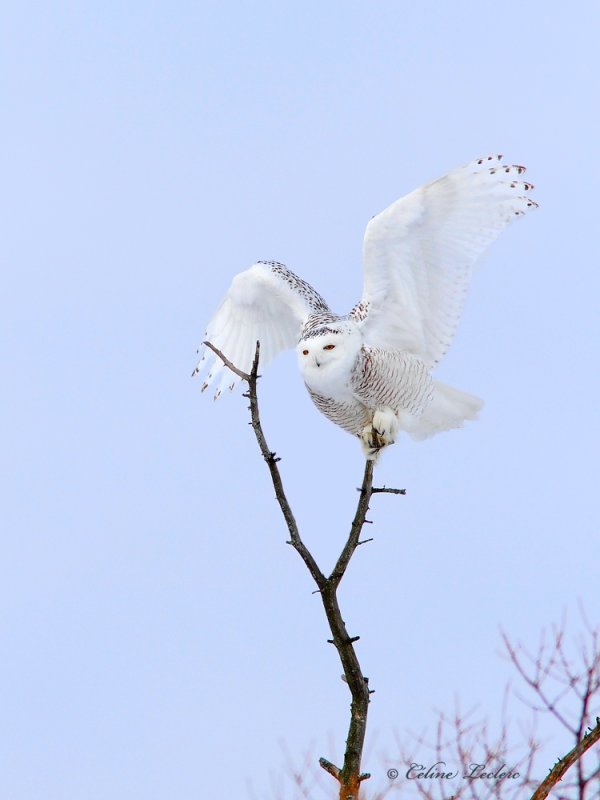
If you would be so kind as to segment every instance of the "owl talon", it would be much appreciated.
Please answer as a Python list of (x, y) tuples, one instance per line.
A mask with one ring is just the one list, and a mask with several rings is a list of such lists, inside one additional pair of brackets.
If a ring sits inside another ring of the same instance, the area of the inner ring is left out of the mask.
[(371, 437), (373, 445), (376, 449), (380, 449), (388, 444), (385, 437), (384, 432), (380, 431), (375, 428), (372, 428), (372, 433)]
[(382, 449), (394, 443), (395, 441), (398, 428), (398, 418), (395, 412), (389, 407), (376, 410), (373, 416), (372, 422), (366, 425), (360, 435), (361, 443), (366, 457), (370, 460), (375, 460)]
[(378, 439), (371, 434), (374, 434), (370, 425), (364, 428), (363, 433), (359, 436), (364, 454), (367, 460), (376, 461), (383, 446), (378, 443)]
[(373, 416), (372, 425), (372, 429), (374, 436), (380, 447), (386, 446), (395, 442), (396, 436), (398, 429), (398, 418), (395, 412), (389, 406), (381, 409), (376, 410)]

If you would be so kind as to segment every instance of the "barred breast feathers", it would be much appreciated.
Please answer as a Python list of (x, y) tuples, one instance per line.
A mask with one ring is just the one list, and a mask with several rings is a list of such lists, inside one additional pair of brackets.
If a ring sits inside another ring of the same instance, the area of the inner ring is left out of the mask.
[(387, 406), (397, 412), (406, 411), (415, 416), (422, 414), (432, 399), (434, 392), (434, 383), (424, 363), (417, 357), (407, 352), (386, 350), (364, 345), (352, 373), (352, 385), (355, 396), (371, 409)]
[(312, 390), (307, 385), (307, 389), (313, 402), (319, 411), (325, 415), (328, 419), (353, 435), (359, 435), (370, 420), (372, 413), (359, 400), (341, 401), (330, 397), (326, 397)]

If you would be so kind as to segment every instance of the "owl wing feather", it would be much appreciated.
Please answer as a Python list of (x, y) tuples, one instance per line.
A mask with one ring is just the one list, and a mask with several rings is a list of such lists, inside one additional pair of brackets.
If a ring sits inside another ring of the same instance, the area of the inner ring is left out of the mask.
[[(256, 342), (260, 340), (260, 363), (262, 368), (281, 351), (295, 346), (300, 337), (302, 327), (309, 315), (330, 310), (323, 298), (306, 282), (282, 265), (275, 262), (258, 262), (247, 270), (235, 276), (227, 293), (208, 325), (204, 339), (218, 349), (241, 371), (249, 373), (254, 359)], [(216, 378), (220, 378), (214, 399), (220, 396), (224, 388), (234, 389), (240, 378), (225, 367), (222, 361), (208, 348), (203, 348), (202, 356), (193, 374), (209, 370), (202, 388), (203, 392)]]
[(511, 221), (537, 205), (527, 195), (534, 186), (517, 178), (526, 168), (502, 163), (502, 156), (488, 156), (465, 165), (399, 199), (371, 220), (366, 229), (363, 248), (364, 276), (363, 299), (351, 313), (361, 326), (365, 342), (372, 346), (405, 350), (421, 357), (430, 368), (447, 352), (458, 325), (474, 264), (485, 249)]

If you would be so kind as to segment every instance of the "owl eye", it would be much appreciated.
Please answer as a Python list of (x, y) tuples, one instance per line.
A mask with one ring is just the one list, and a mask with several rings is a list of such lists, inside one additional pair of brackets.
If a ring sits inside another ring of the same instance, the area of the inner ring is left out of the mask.
[(325, 350), (331, 350), (335, 348), (335, 345), (333, 344), (329, 344), (325, 346), (322, 348)]
[(308, 355), (309, 351), (306, 349), (303, 350), (303, 355)]

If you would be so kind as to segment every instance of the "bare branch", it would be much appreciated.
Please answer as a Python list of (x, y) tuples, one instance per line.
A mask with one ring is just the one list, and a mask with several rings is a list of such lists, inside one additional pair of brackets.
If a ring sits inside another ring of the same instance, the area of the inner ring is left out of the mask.
[(250, 375), (243, 378), (248, 381), (249, 389), (248, 396), (250, 401), (251, 423), (263, 457), (267, 464), (277, 499), (289, 531), (292, 545), (298, 552), (304, 561), (318, 587), (322, 592), (325, 585), (326, 578), (319, 568), (314, 558), (302, 541), (299, 532), (296, 521), (286, 496), (277, 462), (276, 454), (269, 449), (261, 424), (257, 395), (258, 366), (260, 353), (260, 343), (257, 341), (254, 361)]
[(321, 767), (339, 781), (340, 779), (340, 772), (339, 768), (326, 759), (322, 757), (318, 759)]
[(567, 771), (572, 765), (579, 761), (582, 757), (594, 744), (600, 740), (600, 718), (596, 717), (596, 726), (588, 732), (562, 759), (559, 759), (546, 778), (538, 787), (531, 797), (531, 800), (545, 800), (553, 787), (560, 782)]
[(359, 537), (365, 522), (367, 512), (369, 507), (369, 503), (372, 492), (372, 482), (374, 462), (367, 459), (365, 466), (365, 470), (359, 500), (348, 539), (343, 549), (329, 578), (330, 581), (337, 587), (344, 575), (350, 560), (358, 544)]
[(404, 490), (381, 488), (373, 489), (372, 484), (374, 461), (366, 461), (359, 500), (347, 540), (330, 576), (326, 577), (301, 539), (297, 524), (284, 490), (276, 455), (268, 446), (261, 424), (257, 394), (258, 367), (260, 352), (260, 342), (256, 343), (255, 357), (250, 375), (241, 371), (222, 353), (209, 342), (203, 343), (216, 354), (230, 370), (248, 383), (247, 397), (250, 401), (251, 424), (261, 452), (269, 470), (275, 493), (290, 535), (290, 544), (296, 549), (306, 565), (318, 588), (332, 635), (332, 642), (336, 647), (352, 697), (350, 722), (343, 765), (340, 769), (324, 758), (320, 758), (320, 766), (340, 783), (340, 800), (358, 800), (359, 784), (369, 778), (369, 774), (360, 771), (365, 735), (370, 691), (367, 678), (363, 674), (353, 645), (359, 638), (348, 634), (338, 603), (337, 588), (360, 541), (360, 535), (365, 523), (370, 500), (373, 493), (405, 494)]
[(242, 379), (248, 382), (250, 381), (250, 375), (237, 368), (222, 352), (215, 347), (208, 341), (204, 341), (203, 344), (216, 354), (223, 362), (228, 368)]
[[(568, 693), (568, 688), (560, 692), (551, 700), (546, 694), (543, 688), (543, 683), (552, 672), (562, 646), (562, 632), (557, 633), (554, 646), (548, 655), (546, 655), (547, 649), (543, 634), (537, 657), (535, 659), (521, 647), (514, 647), (505, 633), (501, 632), (502, 637), (510, 659), (518, 673), (525, 682), (537, 695), (542, 702), (541, 706), (534, 705), (520, 698), (535, 711), (549, 711), (567, 730), (576, 735), (576, 730), (560, 712), (557, 706), (564, 695)], [(530, 661), (534, 668), (533, 677), (528, 673), (524, 664), (524, 660)]]

